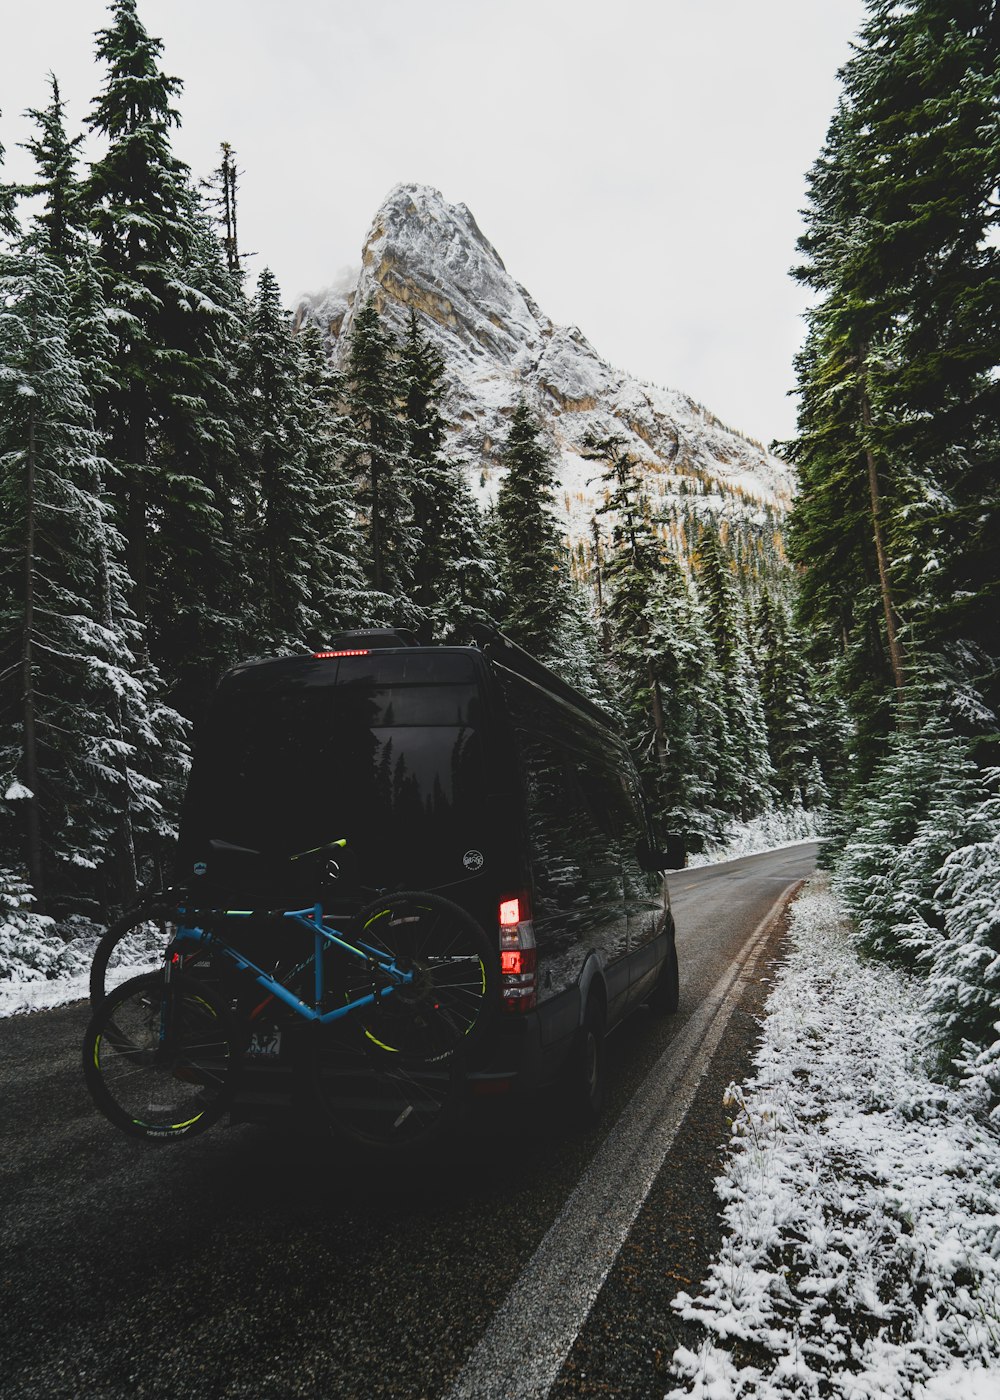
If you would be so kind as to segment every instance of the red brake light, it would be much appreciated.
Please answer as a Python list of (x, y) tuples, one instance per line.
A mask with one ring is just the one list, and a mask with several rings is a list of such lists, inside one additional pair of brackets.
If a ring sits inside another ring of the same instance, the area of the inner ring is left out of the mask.
[(537, 1004), (537, 952), (532, 923), (527, 916), (527, 901), (519, 896), (502, 900), (499, 905), (499, 927), (501, 986), (504, 1009), (509, 1013), (522, 1014), (533, 1009)]
[(517, 897), (501, 901), (499, 908), (499, 921), (502, 928), (514, 928), (521, 922), (520, 901)]
[(329, 650), (314, 652), (313, 655), (314, 659), (324, 659), (351, 656), (358, 656), (370, 654), (370, 649), (348, 649), (344, 650)]

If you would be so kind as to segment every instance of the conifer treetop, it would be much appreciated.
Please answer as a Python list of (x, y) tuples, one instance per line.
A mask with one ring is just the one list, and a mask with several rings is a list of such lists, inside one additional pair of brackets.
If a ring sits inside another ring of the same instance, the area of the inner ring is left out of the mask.
[(29, 109), (25, 114), (35, 122), (39, 134), (20, 144), (35, 158), (37, 179), (23, 190), (26, 195), (44, 195), (44, 205), (33, 222), (44, 240), (49, 257), (65, 267), (80, 245), (84, 220), (80, 203), (76, 168), (78, 163), (77, 150), (83, 139), (83, 133), (69, 139), (65, 126), (65, 106), (56, 76), (49, 73), (51, 101), (44, 109)]
[(180, 125), (180, 114), (170, 101), (182, 88), (181, 80), (164, 74), (158, 64), (163, 42), (150, 36), (137, 15), (135, 0), (113, 0), (111, 27), (98, 32), (97, 57), (107, 62), (109, 70), (102, 95), (95, 100), (87, 125), (110, 138), (108, 153), (92, 166), (87, 192), (93, 211), (93, 222), (106, 250), (122, 244), (129, 265), (142, 256), (165, 257), (185, 245), (191, 202), (188, 167), (172, 154), (169, 128)]

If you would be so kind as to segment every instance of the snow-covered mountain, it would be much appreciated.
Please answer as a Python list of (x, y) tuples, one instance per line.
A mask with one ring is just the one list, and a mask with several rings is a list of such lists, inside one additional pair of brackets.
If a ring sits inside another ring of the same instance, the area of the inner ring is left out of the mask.
[(413, 307), (444, 358), (449, 389), (443, 408), (452, 429), (449, 450), (467, 464), (473, 484), (492, 496), (498, 478), (499, 448), (506, 436), (506, 422), (520, 397), (525, 396), (546, 423), (558, 452), (563, 506), (571, 538), (583, 539), (598, 500), (597, 465), (580, 455), (586, 432), (620, 433), (647, 468), (653, 497), (694, 496), (720, 517), (755, 518), (758, 528), (782, 515), (791, 498), (792, 476), (787, 464), (724, 425), (684, 393), (655, 387), (608, 365), (576, 327), (556, 326), (509, 273), (465, 204), (451, 205), (435, 189), (403, 183), (392, 190), (377, 213), (364, 244), (361, 268), (353, 284), (302, 298), (296, 320), (314, 319), (327, 336), (335, 359), (342, 356), (356, 310), (372, 295), (380, 313), (400, 333)]

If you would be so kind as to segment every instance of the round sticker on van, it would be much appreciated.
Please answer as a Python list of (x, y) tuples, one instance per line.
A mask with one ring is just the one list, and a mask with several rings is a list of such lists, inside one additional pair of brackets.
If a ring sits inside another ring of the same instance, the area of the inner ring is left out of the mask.
[(484, 857), (482, 852), (478, 850), (473, 849), (467, 851), (463, 857), (463, 864), (466, 869), (470, 871), (479, 871), (484, 866)]

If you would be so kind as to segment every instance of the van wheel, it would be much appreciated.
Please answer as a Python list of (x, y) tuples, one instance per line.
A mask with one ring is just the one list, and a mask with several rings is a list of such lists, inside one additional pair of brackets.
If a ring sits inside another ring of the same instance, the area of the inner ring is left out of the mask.
[(570, 1058), (567, 1090), (573, 1124), (581, 1130), (587, 1130), (595, 1126), (601, 1116), (606, 1100), (606, 1050), (604, 1013), (598, 1002), (592, 999), (588, 1003), (583, 1022), (578, 1032), (577, 1040)]
[(673, 939), (670, 939), (667, 955), (661, 969), (657, 982), (648, 1001), (651, 1010), (658, 1016), (670, 1015), (676, 1013), (679, 1007), (679, 975), (677, 954)]

